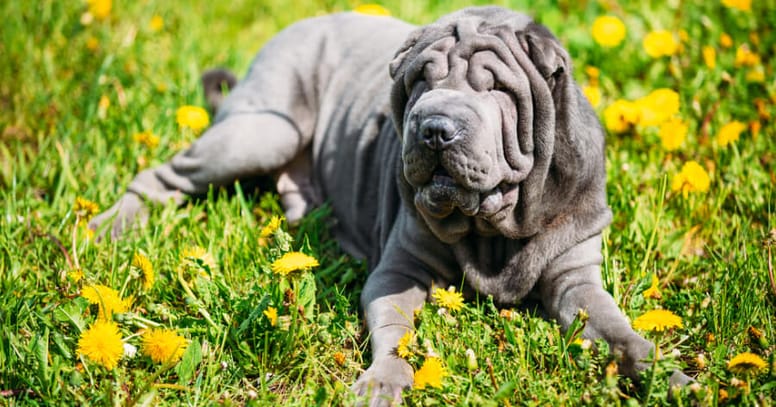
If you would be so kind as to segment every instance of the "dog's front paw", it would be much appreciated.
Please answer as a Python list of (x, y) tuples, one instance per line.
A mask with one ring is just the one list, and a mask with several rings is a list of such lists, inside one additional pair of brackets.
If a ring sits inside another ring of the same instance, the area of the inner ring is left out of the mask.
[(397, 405), (401, 403), (401, 394), (404, 388), (408, 388), (412, 385), (413, 379), (413, 371), (411, 367), (405, 360), (394, 357), (375, 360), (372, 364), (358, 379), (351, 389), (359, 398), (359, 405), (367, 405), (371, 407)]

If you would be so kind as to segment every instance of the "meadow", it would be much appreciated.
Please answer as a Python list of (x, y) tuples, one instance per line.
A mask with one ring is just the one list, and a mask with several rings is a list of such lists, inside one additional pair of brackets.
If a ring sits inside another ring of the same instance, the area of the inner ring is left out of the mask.
[[(159, 1), (6, 1), (0, 2), (0, 278), (0, 405), (348, 405), (355, 401), (348, 388), (371, 360), (357, 300), (367, 271), (364, 263), (343, 253), (327, 230), (332, 220), (324, 206), (292, 228), (284, 222), (276, 194), (261, 186), (239, 184), (190, 200), (184, 207), (153, 206), (147, 226), (119, 240), (98, 242), (86, 227), (88, 219), (116, 202), (136, 172), (160, 164), (194, 140), (200, 129), (178, 116), (181, 106), (206, 107), (198, 77), (209, 67), (225, 67), (244, 75), (255, 53), (275, 32), (304, 17), (351, 10), (386, 14), (421, 25), (457, 8), (486, 2), (394, 0), (367, 7), (351, 0)], [(565, 334), (552, 322), (519, 310), (497, 309), (489, 298), (428, 303), (417, 316), (418, 330), (401, 348), (421, 379), (404, 394), (407, 405), (773, 405), (776, 393), (776, 291), (773, 264), (776, 253), (776, 107), (774, 1), (721, 0), (620, 1), (516, 0), (495, 2), (531, 14), (557, 34), (574, 60), (574, 75), (607, 127), (608, 198), (615, 219), (604, 234), (604, 286), (639, 330), (662, 350), (638, 385), (617, 374), (615, 357), (604, 344), (579, 339), (584, 316)], [(667, 377), (676, 366), (697, 380), (690, 386), (670, 391)]]

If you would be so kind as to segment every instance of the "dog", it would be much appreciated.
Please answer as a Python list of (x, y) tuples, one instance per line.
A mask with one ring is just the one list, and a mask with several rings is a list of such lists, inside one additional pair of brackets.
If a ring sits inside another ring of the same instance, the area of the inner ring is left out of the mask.
[[(620, 372), (636, 379), (655, 347), (636, 333), (601, 283), (601, 232), (612, 219), (605, 192), (604, 133), (595, 113), (572, 78), (571, 57), (549, 30), (525, 15), (498, 7), (475, 7), (455, 12), (420, 28), (392, 18), (343, 13), (303, 20), (278, 33), (257, 55), (246, 76), (223, 99), (217, 94), (223, 82), (230, 84), (230, 76), (218, 70), (204, 76), (208, 99), (218, 107), (214, 123), (192, 146), (161, 166), (140, 172), (117, 203), (90, 223), (94, 230), (107, 223), (114, 238), (146, 216), (146, 202), (184, 202), (186, 196), (205, 193), (209, 187), (229, 185), (237, 179), (273, 175), (289, 222), (295, 222), (314, 206), (329, 203), (335, 220), (334, 234), (345, 251), (368, 262), (370, 272), (362, 292), (362, 306), (371, 339), (372, 363), (351, 388), (358, 394), (370, 397), (372, 406), (400, 401), (402, 390), (412, 385), (413, 368), (396, 354), (397, 341), (413, 327), (412, 314), (428, 300), (430, 287), (462, 286), (466, 295), (477, 293), (492, 296), (495, 302), (508, 307), (532, 299), (565, 330), (582, 309), (590, 315), (582, 335), (590, 339), (604, 338), (619, 357)], [(684, 384), (691, 379), (676, 371), (671, 383)]]

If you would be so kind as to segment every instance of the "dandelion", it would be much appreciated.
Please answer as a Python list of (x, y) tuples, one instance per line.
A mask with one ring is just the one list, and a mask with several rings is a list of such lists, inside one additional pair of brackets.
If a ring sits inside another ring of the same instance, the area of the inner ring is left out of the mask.
[(358, 6), (353, 9), (354, 12), (366, 15), (381, 16), (390, 16), (391, 14), (389, 10), (382, 6), (377, 4), (363, 4)]
[(95, 18), (99, 20), (103, 20), (109, 17), (111, 12), (112, 6), (112, 0), (87, 0), (88, 8), (88, 12)]
[(732, 47), (733, 43), (733, 41), (731, 37), (726, 33), (722, 33), (720, 36), (720, 45), (724, 48), (728, 48)]
[(746, 125), (739, 121), (733, 121), (727, 124), (726, 124), (720, 129), (716, 139), (717, 143), (722, 147), (724, 147), (733, 142), (737, 141), (740, 137), (740, 133), (746, 129)]
[(152, 149), (156, 148), (160, 142), (160, 138), (151, 131), (150, 130), (146, 130), (141, 132), (133, 134), (133, 139), (135, 142), (146, 146), (147, 148)]
[(92, 361), (109, 369), (113, 369), (117, 364), (119, 360), (124, 353), (124, 348), (120, 332), (118, 327), (114, 322), (110, 321), (98, 320), (86, 331), (82, 333), (79, 339), (77, 349), (78, 353), (85, 356)]
[(68, 278), (75, 283), (77, 283), (83, 279), (84, 275), (83, 271), (80, 269), (76, 269), (72, 271), (71, 271), (67, 274)]
[(109, 108), (111, 104), (110, 98), (106, 95), (102, 95), (99, 100), (98, 103), (98, 116), (103, 119), (106, 115)]
[(278, 316), (278, 312), (276, 308), (271, 306), (264, 310), (263, 313), (266, 317), (270, 323), (271, 326), (274, 327), (277, 325)]
[(618, 46), (623, 40), (626, 34), (626, 27), (620, 19), (614, 16), (600, 16), (594, 20), (591, 31), (594, 41), (604, 48), (609, 48)]
[(287, 275), (292, 272), (295, 271), (309, 270), (319, 265), (318, 261), (313, 257), (300, 252), (290, 252), (284, 254), (282, 257), (276, 260), (271, 264), (271, 268), (274, 273), (282, 275)]
[(767, 363), (757, 355), (749, 352), (744, 352), (734, 357), (728, 362), (727, 367), (731, 372), (738, 374), (757, 373), (768, 365)]
[(153, 329), (143, 334), (142, 343), (143, 354), (150, 357), (153, 361), (158, 363), (177, 362), (182, 356), (188, 344), (185, 338), (177, 334), (174, 330), (166, 329)]
[(211, 254), (205, 249), (199, 246), (193, 246), (183, 250), (180, 256), (181, 266), (186, 267), (191, 267), (196, 268), (202, 271), (200, 274), (203, 278), (209, 278), (209, 273), (216, 269), (216, 265), (215, 260)]
[(747, 44), (743, 44), (737, 48), (735, 58), (735, 66), (739, 67), (745, 66), (750, 67), (758, 66), (761, 62), (760, 56), (756, 53), (750, 50)]
[(713, 70), (716, 66), (716, 51), (713, 47), (709, 46), (704, 46), (702, 49), (702, 56), (705, 64), (708, 68)]
[(682, 326), (682, 321), (680, 317), (668, 310), (656, 309), (647, 312), (633, 321), (633, 327), (636, 329), (650, 331), (662, 331), (676, 327), (681, 328)]
[(337, 352), (333, 353), (333, 358), (336, 364), (340, 366), (344, 366), (346, 361), (346, 355), (342, 352)]
[(615, 133), (622, 133), (626, 131), (639, 120), (639, 110), (635, 103), (624, 99), (618, 99), (606, 108), (603, 113), (605, 124), (608, 130)]
[(459, 311), (464, 305), (463, 301), (463, 297), (461, 293), (456, 291), (454, 287), (450, 287), (447, 291), (441, 288), (436, 288), (432, 295), (438, 306), (448, 309), (452, 311)]
[(696, 161), (692, 160), (684, 164), (679, 174), (675, 175), (672, 180), (672, 192), (681, 191), (684, 198), (686, 198), (690, 192), (704, 192), (708, 191), (710, 184), (710, 179), (708, 173)]
[(99, 206), (94, 202), (84, 198), (80, 197), (76, 197), (73, 209), (76, 215), (80, 218), (87, 221), (93, 216), (99, 212)]
[(674, 118), (666, 121), (661, 124), (659, 130), (659, 135), (662, 147), (667, 151), (673, 151), (679, 148), (684, 141), (688, 130), (688, 126), (681, 118)]
[(149, 259), (144, 255), (140, 253), (134, 253), (131, 266), (138, 268), (142, 273), (143, 278), (142, 287), (144, 290), (148, 290), (152, 288), (155, 280), (155, 276), (154, 272), (153, 267)]
[(118, 291), (103, 285), (97, 284), (89, 286), (83, 288), (81, 296), (88, 300), (90, 304), (97, 304), (99, 308), (98, 317), (100, 319), (107, 320), (111, 318), (113, 314), (124, 313), (130, 309), (133, 298), (121, 299)]
[(749, 129), (753, 140), (757, 140), (758, 137), (762, 126), (760, 122), (761, 121), (755, 120), (749, 122)]
[(659, 280), (655, 274), (652, 274), (651, 285), (649, 288), (643, 291), (642, 295), (646, 298), (657, 299), (661, 299), (662, 295), (659, 290)]
[(722, 0), (723, 5), (729, 8), (736, 9), (742, 11), (751, 11), (751, 6), (752, 0)]
[(664, 56), (670, 56), (675, 54), (679, 48), (679, 44), (672, 33), (666, 30), (657, 30), (647, 34), (643, 40), (642, 44), (645, 51), (650, 57), (657, 58)]
[(438, 388), (442, 388), (442, 379), (447, 375), (447, 371), (443, 366), (440, 359), (436, 357), (429, 357), (425, 359), (423, 364), (419, 370), (414, 373), (414, 383), (413, 387), (417, 389), (423, 389), (427, 386)]
[(413, 332), (408, 330), (399, 340), (397, 347), (397, 352), (398, 356), (405, 359), (411, 356), (413, 353), (410, 349), (411, 344), (413, 343), (415, 338)]
[(272, 217), (266, 226), (263, 227), (260, 232), (260, 237), (266, 238), (274, 234), (280, 227), (284, 217), (276, 216), (272, 216)]
[(678, 93), (672, 89), (664, 88), (660, 88), (653, 91), (649, 94), (635, 101), (635, 103), (639, 111), (639, 116), (638, 123), (643, 126), (654, 126), (659, 125), (679, 112), (680, 104), (680, 98)]
[(583, 87), (583, 93), (594, 108), (598, 107), (600, 105), (601, 97), (602, 97), (600, 89), (596, 86), (589, 85)]
[(765, 80), (765, 73), (764, 68), (760, 65), (759, 65), (749, 70), (746, 74), (745, 78), (747, 82), (756, 83), (763, 83)]
[(149, 23), (149, 27), (151, 31), (156, 32), (160, 31), (164, 26), (164, 21), (162, 17), (158, 15), (154, 15), (150, 20)]
[(87, 49), (93, 52), (97, 50), (99, 46), (99, 41), (96, 37), (92, 36), (91, 36), (86, 40), (86, 44), (85, 44)]
[(206, 110), (197, 106), (186, 105), (177, 109), (176, 114), (176, 120), (180, 128), (188, 128), (196, 133), (207, 127), (209, 124), (209, 116)]

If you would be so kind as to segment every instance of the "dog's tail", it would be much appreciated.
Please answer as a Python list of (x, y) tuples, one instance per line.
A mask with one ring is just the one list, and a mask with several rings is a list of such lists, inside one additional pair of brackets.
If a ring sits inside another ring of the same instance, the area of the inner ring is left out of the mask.
[(219, 68), (206, 71), (201, 78), (202, 83), (206, 100), (213, 112), (217, 112), (225, 96), (237, 83), (237, 78), (228, 70)]

